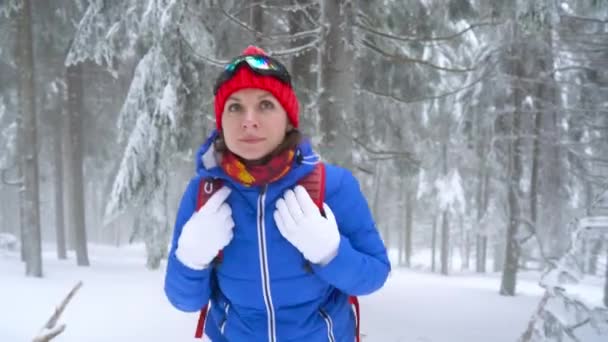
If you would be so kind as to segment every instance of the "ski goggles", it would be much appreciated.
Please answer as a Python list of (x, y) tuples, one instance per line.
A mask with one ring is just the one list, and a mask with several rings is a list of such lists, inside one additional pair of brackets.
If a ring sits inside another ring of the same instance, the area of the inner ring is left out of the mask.
[(291, 88), (291, 79), (287, 70), (278, 60), (266, 55), (244, 55), (234, 58), (232, 61), (225, 65), (224, 70), (216, 80), (214, 88), (214, 95), (216, 95), (218, 90), (224, 83), (232, 78), (240, 66), (246, 64), (249, 66), (252, 71), (260, 75), (273, 77), (290, 86)]

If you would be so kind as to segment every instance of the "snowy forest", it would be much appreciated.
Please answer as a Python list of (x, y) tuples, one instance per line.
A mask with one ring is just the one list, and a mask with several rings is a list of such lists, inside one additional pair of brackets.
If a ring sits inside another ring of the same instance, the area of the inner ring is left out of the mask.
[[(288, 65), (301, 106), (301, 128), (324, 161), (351, 168), (360, 181), (395, 268), (438, 274), (447, 279), (465, 274), (497, 275), (496, 296), (517, 297), (520, 274), (532, 278), (542, 289), (515, 335), (522, 341), (606, 341), (608, 329), (608, 0), (388, 0), (366, 1), (344, 0), (182, 0), (63, 0), (59, 1), (1, 0), (0, 9), (0, 257), (17, 254), (22, 277), (46, 278), (47, 260), (66, 260), (74, 267), (95, 267), (91, 246), (121, 247), (139, 244), (145, 248), (141, 269), (162, 274), (179, 200), (194, 171), (194, 152), (214, 127), (213, 82), (225, 63), (249, 44), (257, 45)], [(576, 290), (591, 283), (601, 296), (587, 301)]]

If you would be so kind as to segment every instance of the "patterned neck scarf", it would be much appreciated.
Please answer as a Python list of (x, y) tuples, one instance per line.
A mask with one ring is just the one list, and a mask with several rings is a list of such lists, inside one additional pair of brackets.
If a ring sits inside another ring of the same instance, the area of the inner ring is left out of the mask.
[(245, 186), (257, 186), (269, 184), (281, 178), (289, 172), (295, 155), (294, 149), (287, 149), (264, 163), (259, 165), (248, 165), (241, 161), (236, 155), (227, 150), (223, 155), (220, 165), (224, 172), (232, 178)]

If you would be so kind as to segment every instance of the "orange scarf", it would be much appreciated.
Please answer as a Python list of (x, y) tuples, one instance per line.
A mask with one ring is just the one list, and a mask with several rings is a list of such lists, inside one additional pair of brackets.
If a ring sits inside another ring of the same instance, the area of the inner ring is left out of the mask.
[(273, 157), (265, 164), (257, 165), (247, 165), (239, 159), (236, 155), (229, 151), (224, 153), (220, 164), (225, 173), (238, 182), (246, 186), (257, 186), (269, 184), (279, 179), (288, 173), (291, 168), (295, 153), (293, 149), (288, 149)]

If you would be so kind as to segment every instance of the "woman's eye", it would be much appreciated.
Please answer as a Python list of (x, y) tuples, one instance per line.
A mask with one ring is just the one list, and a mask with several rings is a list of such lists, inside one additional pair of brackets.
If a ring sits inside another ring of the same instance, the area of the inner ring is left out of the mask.
[(229, 105), (228, 110), (230, 112), (237, 112), (241, 110), (241, 105), (237, 103), (234, 103)]
[(263, 109), (272, 109), (274, 108), (274, 104), (270, 101), (266, 100), (263, 100), (260, 104), (260, 108)]

